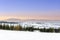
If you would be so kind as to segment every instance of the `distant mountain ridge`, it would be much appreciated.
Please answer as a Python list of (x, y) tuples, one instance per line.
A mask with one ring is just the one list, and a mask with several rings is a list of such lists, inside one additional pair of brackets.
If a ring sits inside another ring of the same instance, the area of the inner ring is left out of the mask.
[(21, 19), (11, 18), (9, 19), (6, 20), (19, 20)]
[(7, 21), (16, 22), (20, 22), (21, 20), (22, 19), (10, 18), (5, 20)]
[(60, 20), (50, 20), (38, 19), (40, 20), (34, 19), (29, 19), (23, 20), (15, 18), (10, 18), (3, 21), (5, 21), (16, 22), (28, 21), (60, 21)]

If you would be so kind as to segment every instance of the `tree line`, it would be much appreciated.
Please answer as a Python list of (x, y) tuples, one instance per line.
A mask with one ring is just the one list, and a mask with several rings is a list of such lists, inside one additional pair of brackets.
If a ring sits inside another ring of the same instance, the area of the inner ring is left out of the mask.
[(31, 31), (32, 32), (36, 30), (42, 32), (54, 32), (59, 33), (60, 32), (60, 28), (56, 29), (57, 28), (41, 28), (37, 27), (39, 28), (34, 28), (34, 26), (27, 27), (23, 27), (20, 25), (13, 26), (15, 25), (11, 26), (7, 25), (3, 24), (5, 25), (0, 25), (0, 29), (7, 30), (12, 30), (23, 31)]

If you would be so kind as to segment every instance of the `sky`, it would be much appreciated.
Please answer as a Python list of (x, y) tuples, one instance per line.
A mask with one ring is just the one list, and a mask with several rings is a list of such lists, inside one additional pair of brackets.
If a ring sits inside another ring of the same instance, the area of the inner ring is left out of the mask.
[(41, 20), (40, 19), (53, 20), (60, 20), (60, 0), (0, 0), (0, 20), (3, 20), (11, 18), (24, 19), (22, 20), (27, 19), (36, 19), (39, 20), (37, 19)]

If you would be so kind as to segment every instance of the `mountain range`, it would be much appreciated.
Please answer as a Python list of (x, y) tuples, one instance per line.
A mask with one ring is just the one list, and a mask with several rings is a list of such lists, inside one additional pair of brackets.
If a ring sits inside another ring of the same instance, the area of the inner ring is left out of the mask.
[[(15, 18), (10, 18), (2, 21), (6, 21), (13, 22), (17, 22), (28, 21), (52, 21), (50, 20), (40, 19), (41, 20), (33, 19), (29, 19), (23, 20)], [(60, 20), (51, 20), (53, 21), (60, 21)]]

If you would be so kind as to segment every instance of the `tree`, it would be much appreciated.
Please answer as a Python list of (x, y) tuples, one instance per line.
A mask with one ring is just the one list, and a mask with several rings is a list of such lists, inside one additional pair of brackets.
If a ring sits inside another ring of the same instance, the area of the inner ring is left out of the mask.
[(54, 32), (59, 33), (60, 32), (60, 28), (58, 28), (54, 30), (56, 31)]
[(46, 28), (41, 28), (40, 31), (42, 32), (46, 32), (47, 31)]
[(14, 30), (22, 30), (22, 26), (18, 25), (14, 27)]
[(21, 28), (23, 29), (21, 30), (26, 31), (26, 27), (25, 26)]
[(58, 31), (59, 33), (59, 29), (55, 29), (56, 34)]
[(2, 27), (2, 29), (5, 29), (5, 23)]
[(2, 29), (2, 23), (0, 26), (0, 29)]
[(14, 26), (10, 26), (10, 30), (13, 30), (14, 28)]
[(23, 30), (22, 26), (20, 24), (19, 26), (19, 30)]
[(49, 28), (49, 32), (54, 32), (54, 28)]
[(9, 25), (6, 25), (5, 28), (6, 30), (10, 30)]
[(32, 27), (26, 27), (25, 30), (28, 31), (34, 31), (34, 28)]
[(60, 32), (60, 28), (58, 28), (59, 33)]

